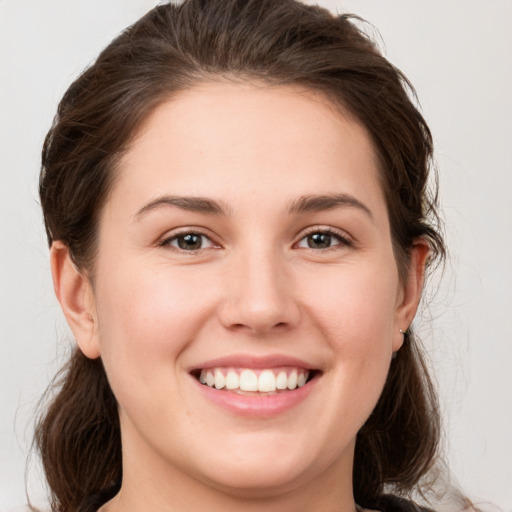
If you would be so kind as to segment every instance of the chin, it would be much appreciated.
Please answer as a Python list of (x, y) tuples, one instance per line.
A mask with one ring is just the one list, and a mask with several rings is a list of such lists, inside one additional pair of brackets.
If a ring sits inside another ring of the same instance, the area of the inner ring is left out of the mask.
[(259, 498), (279, 496), (300, 486), (307, 480), (312, 468), (305, 469), (300, 467), (281, 464), (276, 464), (277, 456), (273, 460), (265, 461), (248, 461), (243, 464), (220, 464), (215, 469), (214, 475), (210, 470), (208, 477), (212, 486), (224, 491), (229, 494), (241, 498)]
[[(232, 439), (229, 449), (221, 450), (206, 462), (196, 475), (202, 473), (210, 485), (231, 495), (243, 498), (256, 498), (273, 497), (291, 492), (323, 478), (346, 457), (339, 457), (339, 447), (334, 447), (326, 452), (322, 452), (305, 431), (300, 439), (292, 434), (276, 433), (272, 435), (258, 436), (253, 434), (242, 439)], [(352, 446), (342, 453), (348, 454), (347, 461), (350, 466), (352, 462)]]

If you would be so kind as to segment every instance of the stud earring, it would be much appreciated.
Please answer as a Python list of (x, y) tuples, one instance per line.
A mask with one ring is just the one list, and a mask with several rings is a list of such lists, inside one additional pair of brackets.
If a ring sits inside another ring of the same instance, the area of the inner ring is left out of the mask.
[(405, 330), (399, 329), (399, 332), (404, 335), (406, 334), (407, 330), (403, 331)]

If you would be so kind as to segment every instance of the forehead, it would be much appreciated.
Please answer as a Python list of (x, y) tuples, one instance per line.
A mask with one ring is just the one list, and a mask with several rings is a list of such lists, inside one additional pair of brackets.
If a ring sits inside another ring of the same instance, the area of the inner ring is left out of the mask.
[(272, 198), (277, 201), (291, 200), (303, 194), (341, 192), (364, 196), (373, 201), (381, 201), (382, 195), (378, 181), (378, 165), (374, 150), (365, 128), (338, 108), (324, 95), (304, 88), (234, 83), (205, 83), (180, 93), (161, 105), (149, 116), (120, 162), (118, 179), (114, 189), (114, 196), (121, 196), (125, 204), (139, 205), (140, 201), (165, 193), (180, 195), (207, 196), (236, 203), (237, 199)]

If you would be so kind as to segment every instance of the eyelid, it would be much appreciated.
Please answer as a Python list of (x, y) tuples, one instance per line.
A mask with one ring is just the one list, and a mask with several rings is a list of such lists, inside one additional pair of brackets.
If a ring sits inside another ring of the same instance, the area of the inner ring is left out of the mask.
[[(338, 245), (351, 247), (355, 244), (353, 238), (344, 231), (334, 227), (330, 226), (320, 225), (308, 227), (299, 234), (297, 242), (295, 242), (294, 246), (297, 246), (303, 239), (312, 234), (317, 233), (321, 233), (330, 235), (335, 237), (340, 240), (341, 243), (325, 249), (323, 251), (335, 249)], [(323, 249), (315, 249), (307, 248), (314, 251), (319, 251)]]
[[(185, 226), (177, 228), (168, 232), (157, 240), (156, 245), (162, 247), (166, 246), (174, 249), (177, 251), (192, 254), (202, 250), (222, 247), (208, 229), (195, 226)], [(340, 243), (323, 250), (335, 249), (338, 245), (352, 247), (354, 244), (353, 238), (343, 230), (331, 226), (319, 225), (307, 227), (298, 235), (297, 240), (293, 245), (296, 246), (305, 238), (310, 235), (316, 233), (322, 233), (330, 235), (340, 240)], [(195, 234), (206, 238), (211, 242), (212, 246), (199, 249), (195, 251), (194, 250), (186, 251), (170, 245), (170, 242), (181, 236), (188, 234)], [(322, 249), (310, 249), (314, 251), (319, 251)]]
[[(169, 247), (183, 253), (194, 254), (202, 250), (214, 248), (220, 248), (221, 246), (215, 239), (215, 237), (206, 229), (194, 226), (185, 226), (170, 231), (158, 239), (156, 245), (160, 247)], [(187, 251), (170, 245), (170, 242), (181, 236), (187, 235), (188, 234), (195, 234), (207, 238), (211, 242), (212, 246), (198, 249), (199, 250), (191, 250)]]

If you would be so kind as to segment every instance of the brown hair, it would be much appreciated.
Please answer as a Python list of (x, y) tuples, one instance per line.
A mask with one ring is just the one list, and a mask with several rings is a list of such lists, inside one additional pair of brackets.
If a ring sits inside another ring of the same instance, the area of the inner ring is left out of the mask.
[[(159, 5), (115, 39), (65, 93), (44, 144), (40, 182), (40, 194), (49, 244), (58, 239), (66, 244), (76, 265), (93, 278), (98, 216), (115, 179), (118, 161), (148, 114), (174, 94), (201, 82), (224, 78), (279, 84), (295, 84), (324, 93), (338, 106), (360, 121), (368, 130), (380, 160), (381, 179), (389, 213), (395, 255), (402, 276), (407, 271), (410, 247), (418, 236), (430, 241), (431, 261), (444, 256), (444, 244), (437, 227), (436, 196), (428, 193), (427, 184), (432, 155), (432, 142), (429, 129), (410, 97), (414, 93), (406, 78), (380, 54), (372, 40), (357, 27), (361, 20), (349, 15), (334, 16), (325, 9), (304, 5), (293, 0), (188, 0), (180, 5)], [(114, 494), (120, 485), (122, 476), (120, 435), (116, 403), (100, 360), (89, 360), (76, 350), (56, 381), (56, 395), (38, 423), (35, 437), (51, 491), (53, 511), (78, 511), (90, 496), (100, 492)], [(420, 489), (420, 483), (433, 467), (438, 455), (440, 428), (437, 398), (413, 332), (407, 331), (403, 347), (393, 362), (379, 403), (357, 436), (354, 470), (354, 498), (364, 507), (379, 508), (387, 491), (405, 496)]]

